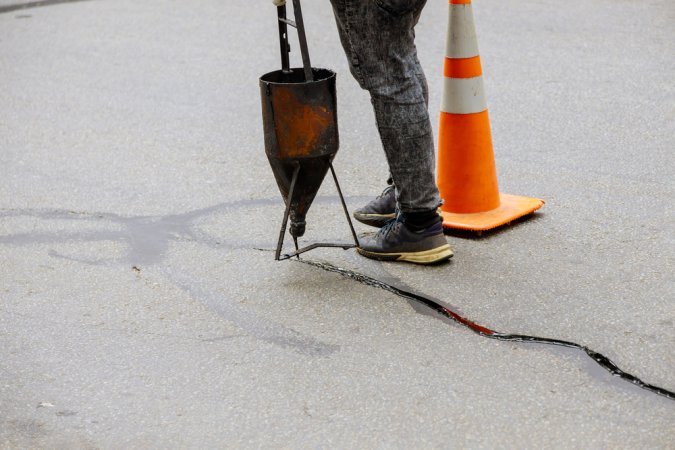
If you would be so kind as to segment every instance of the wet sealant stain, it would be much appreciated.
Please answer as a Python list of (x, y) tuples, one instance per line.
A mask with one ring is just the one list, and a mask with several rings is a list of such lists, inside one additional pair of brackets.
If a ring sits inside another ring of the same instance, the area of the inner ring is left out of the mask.
[(395, 286), (389, 282), (385, 282), (363, 274), (327, 263), (301, 259), (296, 261), (330, 272), (335, 273), (363, 284), (382, 289), (401, 297), (419, 303), (441, 315), (453, 320), (480, 335), (485, 337), (502, 341), (510, 341), (551, 345), (572, 348), (583, 351), (594, 361), (612, 375), (616, 376), (641, 388), (675, 401), (675, 392), (666, 389), (646, 382), (620, 368), (606, 356), (583, 345), (570, 341), (534, 336), (499, 332), (476, 323), (423, 294)]
[(308, 356), (328, 356), (339, 350), (339, 346), (324, 343), (308, 336), (303, 335), (296, 331), (280, 325), (258, 316), (251, 311), (227, 299), (222, 295), (207, 289), (179, 270), (165, 268), (160, 271), (177, 286), (220, 316), (235, 324), (246, 333), (258, 339), (275, 345), (282, 348), (287, 348)]
[[(196, 222), (200, 219), (232, 208), (253, 207), (273, 203), (268, 200), (252, 200), (228, 202), (179, 214), (148, 216), (126, 216), (109, 213), (86, 212), (52, 209), (42, 209), (0, 210), (0, 218), (33, 218), (46, 221), (58, 221), (83, 222), (87, 221), (102, 222), (118, 226), (120, 230), (101, 230), (42, 232), (23, 232), (0, 236), (0, 244), (17, 246), (74, 242), (114, 241), (126, 245), (127, 254), (117, 259), (81, 260), (64, 256), (64, 258), (84, 263), (95, 264), (104, 264), (114, 262), (140, 266), (156, 264), (162, 262), (171, 243), (181, 241), (197, 241), (212, 248), (224, 248), (237, 249), (250, 248), (251, 243), (243, 244), (234, 240), (230, 241), (217, 239), (200, 230)], [(52, 256), (60, 256), (56, 252), (52, 252)]]
[[(93, 221), (106, 223), (118, 226), (120, 230), (114, 230), (39, 232), (23, 232), (0, 236), (0, 244), (18, 246), (40, 244), (53, 244), (71, 242), (82, 242), (113, 241), (126, 245), (127, 253), (122, 257), (113, 259), (85, 260), (64, 256), (52, 251), (52, 256), (58, 256), (78, 262), (94, 264), (120, 263), (139, 266), (157, 264), (162, 262), (171, 243), (176, 242), (194, 241), (215, 249), (249, 249), (253, 247), (270, 248), (272, 241), (258, 242), (243, 242), (239, 239), (231, 239), (215, 238), (198, 227), (198, 220), (235, 209), (284, 205), (281, 198), (272, 199), (264, 198), (226, 202), (177, 214), (146, 216), (127, 216), (110, 213), (78, 211), (55, 209), (0, 209), (0, 218), (33, 218), (45, 221), (54, 221), (61, 220), (75, 222)], [(314, 204), (334, 203), (340, 200), (335, 196), (321, 196), (314, 199)]]
[(35, 1), (23, 3), (0, 6), (0, 14), (14, 11), (27, 9), (41, 7), (49, 6), (59, 4), (81, 2), (88, 1), (92, 0), (42, 0), (40, 1)]
[[(167, 280), (226, 320), (234, 324), (251, 336), (279, 347), (292, 350), (304, 355), (316, 357), (327, 356), (339, 350), (339, 346), (325, 343), (273, 322), (237, 304), (233, 299), (221, 294), (188, 274), (185, 268), (168, 267), (165, 263), (166, 253), (173, 242), (195, 242), (213, 249), (250, 249), (254, 246), (272, 247), (271, 241), (258, 243), (215, 238), (199, 228), (199, 220), (231, 209), (250, 208), (272, 205), (281, 206), (282, 199), (254, 199), (227, 202), (178, 214), (151, 216), (124, 216), (110, 213), (75, 211), (55, 209), (0, 209), (0, 218), (34, 218), (41, 221), (90, 222), (117, 226), (117, 230), (104, 229), (94, 230), (40, 232), (21, 232), (0, 236), (0, 245), (15, 246), (87, 242), (111, 241), (124, 245), (127, 250), (125, 255), (115, 258), (86, 259), (62, 254), (54, 250), (48, 250), (49, 256), (94, 266), (123, 266), (129, 268), (139, 277), (150, 269), (162, 274)], [(317, 197), (316, 202), (337, 202), (337, 197)]]

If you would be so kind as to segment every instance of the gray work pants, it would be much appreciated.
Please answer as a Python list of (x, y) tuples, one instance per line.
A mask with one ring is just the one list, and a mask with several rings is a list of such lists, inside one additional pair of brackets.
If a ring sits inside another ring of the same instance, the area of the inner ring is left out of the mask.
[(402, 212), (417, 212), (435, 209), (441, 204), (435, 181), (435, 153), (433, 135), (428, 112), (428, 90), (425, 76), (418, 59), (414, 39), (414, 28), (427, 0), (331, 0), (341, 41), (347, 56), (351, 72), (361, 87), (370, 93), (379, 132), (397, 194), (398, 205)]

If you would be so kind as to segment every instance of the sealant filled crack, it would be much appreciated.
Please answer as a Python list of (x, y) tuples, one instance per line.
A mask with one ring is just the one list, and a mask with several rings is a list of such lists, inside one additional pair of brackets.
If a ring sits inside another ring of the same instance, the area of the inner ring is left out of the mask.
[(418, 302), (468, 328), (479, 335), (503, 341), (511, 341), (544, 344), (574, 348), (584, 352), (599, 365), (612, 374), (639, 387), (675, 401), (675, 392), (666, 389), (646, 382), (620, 368), (606, 356), (583, 345), (570, 341), (534, 336), (498, 332), (487, 327), (478, 324), (466, 318), (426, 296), (400, 288), (366, 275), (350, 270), (338, 267), (328, 263), (301, 259), (297, 261), (326, 271), (338, 274), (369, 286), (380, 288), (401, 297)]

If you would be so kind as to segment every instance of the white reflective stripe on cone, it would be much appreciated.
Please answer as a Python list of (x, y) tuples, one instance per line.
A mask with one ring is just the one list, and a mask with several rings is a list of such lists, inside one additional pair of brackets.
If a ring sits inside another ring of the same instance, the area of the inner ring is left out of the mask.
[(479, 54), (477, 39), (474, 23), (472, 8), (472, 4), (449, 4), (449, 14), (448, 29), (446, 45), (446, 56), (449, 58), (468, 58), (478, 56)]
[(483, 76), (469, 78), (444, 78), (444, 88), (441, 106), (441, 111), (446, 113), (457, 114), (469, 114), (481, 112), (487, 110), (487, 103), (484, 89)]

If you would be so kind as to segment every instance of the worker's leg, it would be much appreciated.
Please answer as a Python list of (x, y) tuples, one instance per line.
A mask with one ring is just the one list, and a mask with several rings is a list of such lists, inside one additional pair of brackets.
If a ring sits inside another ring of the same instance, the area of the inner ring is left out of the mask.
[(369, 91), (374, 109), (378, 128), (396, 190), (399, 208), (406, 214), (434, 210), (441, 204), (435, 181), (435, 156), (433, 136), (427, 108), (428, 94), (425, 76), (418, 60), (414, 40), (414, 29), (426, 0), (332, 0), (341, 41), (346, 52), (352, 74), (363, 88)]
[[(440, 200), (434, 177), (435, 155), (432, 130), (427, 109), (428, 97), (426, 81), (416, 53), (414, 42), (414, 29), (426, 0), (331, 0), (333, 5), (342, 43), (347, 55), (351, 71), (361, 86), (370, 93), (380, 135), (396, 190), (396, 198), (400, 212), (396, 218), (387, 222), (375, 236), (361, 239), (359, 253), (370, 258), (425, 263), (432, 263), (449, 259), (453, 254), (443, 234), (440, 217), (436, 212)], [(368, 205), (378, 207), (391, 204), (385, 196)]]

